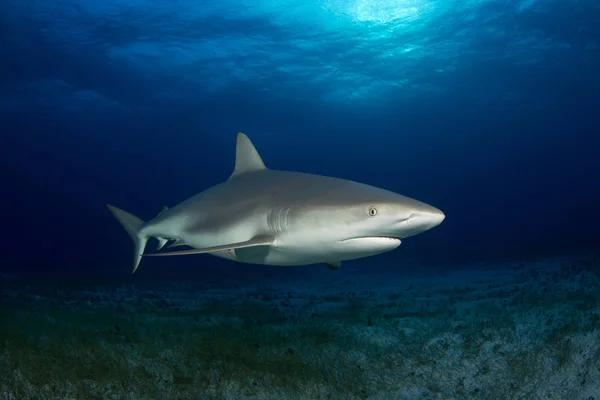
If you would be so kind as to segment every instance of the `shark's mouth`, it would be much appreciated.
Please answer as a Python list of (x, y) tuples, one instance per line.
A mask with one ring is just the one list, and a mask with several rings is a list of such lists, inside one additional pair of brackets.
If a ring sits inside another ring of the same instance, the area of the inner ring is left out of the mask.
[(343, 251), (352, 254), (370, 255), (377, 254), (395, 249), (401, 244), (401, 240), (397, 237), (381, 236), (370, 236), (366, 237), (355, 237), (340, 241), (339, 243), (341, 251)]
[(400, 238), (391, 236), (366, 236), (364, 237), (355, 237), (343, 240), (340, 242), (345, 243), (355, 241), (364, 241), (383, 242), (387, 241), (394, 242), (400, 242)]

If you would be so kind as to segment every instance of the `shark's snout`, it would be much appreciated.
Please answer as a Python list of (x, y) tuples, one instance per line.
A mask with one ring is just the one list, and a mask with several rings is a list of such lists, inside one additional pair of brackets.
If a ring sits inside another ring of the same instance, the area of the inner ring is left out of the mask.
[(398, 237), (405, 238), (419, 234), (429, 230), (441, 224), (445, 218), (445, 214), (439, 209), (426, 205), (422, 205), (419, 209), (413, 210), (408, 218), (403, 218), (396, 226)]
[(415, 230), (422, 232), (426, 231), (435, 227), (442, 223), (445, 218), (445, 214), (441, 210), (431, 207), (431, 210), (417, 212), (412, 215), (409, 222), (414, 226)]

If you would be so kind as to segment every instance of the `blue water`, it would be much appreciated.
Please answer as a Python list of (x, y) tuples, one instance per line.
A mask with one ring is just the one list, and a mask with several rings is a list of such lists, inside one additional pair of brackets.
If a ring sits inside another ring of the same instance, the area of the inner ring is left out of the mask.
[[(600, 236), (599, 122), (600, 54), (600, 6), (595, 1), (339, 1), (210, 1), (202, 2), (36, 1), (6, 0), (0, 8), (0, 114), (2, 130), (3, 217), (2, 264), (4, 269), (122, 270), (129, 259), (129, 241), (102, 205), (109, 201), (145, 219), (154, 216), (162, 204), (172, 205), (227, 178), (233, 168), (235, 135), (239, 130), (249, 134), (269, 167), (343, 177), (379, 186), (434, 204), (447, 214), (444, 224), (433, 231), (405, 242), (399, 250), (378, 259), (392, 261), (411, 258), (423, 261), (484, 260), (535, 254), (549, 255), (596, 250)], [(169, 264), (189, 263), (179, 258)], [(356, 261), (367, 266), (372, 260)]]

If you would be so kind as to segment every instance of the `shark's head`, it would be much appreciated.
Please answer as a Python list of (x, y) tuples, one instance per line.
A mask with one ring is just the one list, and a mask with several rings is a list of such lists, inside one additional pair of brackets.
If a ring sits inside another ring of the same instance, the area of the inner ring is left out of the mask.
[(397, 194), (394, 199), (379, 199), (375, 197), (369, 202), (359, 202), (331, 216), (334, 223), (339, 216), (343, 225), (347, 227), (348, 238), (343, 240), (351, 240), (363, 238), (385, 238), (402, 239), (422, 233), (438, 225), (444, 220), (445, 216), (440, 210), (426, 204)]
[(399, 246), (402, 239), (424, 232), (440, 224), (445, 218), (444, 213), (437, 208), (416, 200), (382, 189), (350, 181), (331, 179), (318, 190), (311, 191), (299, 206), (290, 208), (287, 222), (291, 232), (295, 233), (296, 239), (304, 243), (315, 242), (314, 248), (330, 256), (331, 260), (343, 260), (364, 257), (392, 250)]

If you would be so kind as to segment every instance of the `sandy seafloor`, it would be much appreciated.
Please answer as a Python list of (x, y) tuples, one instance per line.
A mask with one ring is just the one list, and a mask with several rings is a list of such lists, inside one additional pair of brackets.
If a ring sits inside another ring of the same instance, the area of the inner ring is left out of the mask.
[(446, 399), (600, 399), (600, 258), (588, 256), (450, 267), (406, 266), (394, 273), (345, 263), (338, 272), (319, 266), (279, 274), (237, 277), (226, 273), (211, 281), (136, 280), (138, 273), (126, 282), (76, 280), (59, 282), (3, 274), (0, 279), (0, 399)]

